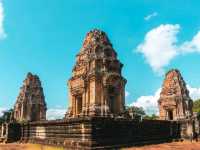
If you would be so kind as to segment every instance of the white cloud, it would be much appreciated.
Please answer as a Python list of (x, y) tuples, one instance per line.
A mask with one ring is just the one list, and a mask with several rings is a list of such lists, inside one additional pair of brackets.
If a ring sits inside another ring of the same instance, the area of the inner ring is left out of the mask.
[(190, 96), (192, 100), (196, 100), (200, 98), (200, 88), (191, 87), (190, 85), (187, 85), (187, 89), (189, 90)]
[(143, 54), (147, 62), (152, 68), (155, 72), (161, 73), (164, 71), (163, 68), (170, 64), (171, 60), (175, 58), (177, 56), (183, 54), (194, 52), (200, 52), (200, 31), (195, 35), (191, 41), (186, 41), (178, 45), (177, 42), (178, 41), (177, 34), (179, 33), (180, 29), (180, 25), (176, 24), (175, 25), (169, 24), (164, 24), (166, 25), (161, 24), (161, 25), (149, 31), (145, 36), (145, 38), (143, 42), (137, 46), (137, 50), (138, 52)]
[(144, 18), (145, 21), (148, 21), (154, 17), (158, 16), (158, 13), (157, 12), (153, 12), (153, 13), (148, 15), (145, 17)]
[(142, 107), (144, 109), (145, 113), (149, 114), (150, 115), (154, 114), (158, 115), (158, 102), (157, 102), (160, 96), (161, 89), (158, 89), (155, 93), (154, 95), (144, 96), (139, 97), (136, 101), (130, 104), (132, 106)]
[(0, 0), (0, 39), (2, 39), (6, 38), (6, 34), (4, 30), (4, 25), (3, 27), (4, 23), (4, 10), (2, 1)]
[(65, 112), (66, 114), (66, 109), (56, 108), (50, 108), (52, 109), (48, 109), (47, 112), (47, 119), (50, 120), (60, 119), (64, 118)]
[(130, 94), (128, 91), (125, 91), (125, 97), (128, 97)]
[(180, 48), (180, 51), (183, 53), (196, 52), (200, 52), (200, 31), (198, 31), (198, 32), (193, 38), (191, 41), (187, 41), (182, 44)]
[(0, 108), (0, 117), (4, 114), (2, 113), (8, 109), (5, 108)]
[(137, 51), (143, 54), (145, 57), (147, 61), (153, 69), (153, 70), (157, 72), (161, 72), (163, 71), (162, 68), (167, 65), (168, 65), (171, 60), (177, 55), (177, 49), (175, 44), (177, 41), (177, 40), (176, 36), (180, 29), (180, 26), (178, 25), (172, 25), (168, 24), (166, 25), (161, 25), (158, 27), (154, 29), (153, 29), (146, 34), (144, 42), (137, 47)]
[[(159, 114), (158, 107), (158, 100), (160, 96), (161, 88), (159, 88), (154, 94), (154, 95), (143, 96), (139, 97), (136, 101), (131, 103), (130, 105), (133, 106), (142, 107), (148, 115), (156, 114), (157, 115)], [(196, 100), (200, 98), (200, 88), (191, 87), (190, 85), (187, 85), (187, 88), (189, 91), (191, 99)]]

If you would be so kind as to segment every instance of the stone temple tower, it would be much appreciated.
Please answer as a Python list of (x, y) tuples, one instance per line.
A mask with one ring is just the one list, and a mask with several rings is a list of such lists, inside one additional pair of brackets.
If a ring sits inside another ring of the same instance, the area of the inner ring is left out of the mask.
[(123, 65), (117, 58), (117, 54), (113, 48), (105, 32), (96, 29), (89, 32), (86, 36), (81, 49), (79, 53), (76, 57), (76, 63), (74, 67), (72, 72), (72, 76), (68, 82), (69, 92), (69, 109), (65, 117), (90, 116), (114, 116), (120, 113), (124, 110), (125, 96), (125, 88), (126, 80), (122, 77), (121, 73)]
[(192, 116), (192, 109), (193, 103), (189, 95), (189, 91), (187, 90), (186, 85), (179, 71), (175, 69), (173, 69), (166, 73), (165, 79), (163, 84), (161, 93), (160, 94), (160, 98), (158, 102), (159, 104), (160, 115), (160, 119), (165, 120), (181, 120), (189, 118)]
[(14, 106), (13, 119), (16, 121), (35, 121), (46, 120), (46, 109), (47, 111), (45, 99), (43, 92), (43, 90), (39, 77), (30, 73), (29, 72), (26, 78), (23, 83), (23, 85), (20, 89), (20, 92), (16, 102)]

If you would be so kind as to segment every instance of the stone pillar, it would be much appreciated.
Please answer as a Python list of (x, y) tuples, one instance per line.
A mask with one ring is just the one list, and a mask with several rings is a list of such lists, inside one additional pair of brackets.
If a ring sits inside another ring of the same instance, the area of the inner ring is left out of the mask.
[(75, 114), (75, 100), (73, 95), (71, 100), (72, 102), (72, 116), (76, 115)]
[(3, 137), (4, 125), (2, 123), (1, 128), (1, 137)]
[(6, 129), (5, 132), (6, 130), (5, 135), (7, 138), (8, 136), (9, 128), (9, 124), (7, 122), (5, 125)]
[[(87, 115), (89, 115), (90, 107), (90, 86), (88, 86), (87, 95)], [(88, 83), (88, 85), (89, 85), (89, 84)]]
[(101, 114), (99, 115), (104, 116), (104, 108), (105, 110), (104, 105), (104, 89), (102, 84), (101, 91), (102, 91), (101, 96)]
[(86, 113), (86, 90), (85, 88), (82, 96), (82, 115), (85, 115)]
[(118, 112), (119, 113), (123, 112), (122, 111), (123, 97), (123, 89), (120, 89), (118, 93), (117, 100), (118, 100), (116, 108), (117, 108), (117, 112), (116, 113)]
[(104, 90), (104, 94), (106, 95), (104, 95), (105, 109), (105, 116), (109, 115), (108, 114), (109, 107), (108, 106), (108, 101), (107, 103), (108, 99), (107, 88), (105, 86)]
[(76, 97), (74, 97), (74, 115), (77, 115), (77, 104)]

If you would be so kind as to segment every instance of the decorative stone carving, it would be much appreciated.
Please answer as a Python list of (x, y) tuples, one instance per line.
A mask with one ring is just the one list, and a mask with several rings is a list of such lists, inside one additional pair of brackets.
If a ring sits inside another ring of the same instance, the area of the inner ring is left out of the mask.
[(15, 121), (35, 121), (46, 120), (46, 109), (47, 111), (45, 99), (43, 92), (43, 88), (42, 88), (40, 80), (38, 76), (30, 73), (29, 72), (26, 78), (23, 83), (23, 85), (20, 89), (20, 92), (16, 102), (14, 106), (13, 117)]
[(117, 54), (113, 48), (105, 32), (96, 29), (91, 31), (87, 34), (82, 47), (79, 53), (76, 57), (76, 65), (74, 66), (72, 76), (68, 82), (69, 90), (69, 109), (65, 117), (88, 116), (111, 116), (116, 115), (120, 113), (124, 110), (125, 96), (125, 89), (126, 79), (122, 78), (121, 71), (123, 66), (117, 58)]
[(173, 69), (166, 73), (165, 79), (163, 84), (161, 93), (160, 94), (160, 98), (158, 102), (159, 104), (160, 115), (160, 119), (167, 120), (181, 120), (189, 118), (192, 116), (192, 109), (193, 103), (189, 95), (189, 91), (187, 90), (185, 82), (182, 77), (179, 71), (175, 69)]

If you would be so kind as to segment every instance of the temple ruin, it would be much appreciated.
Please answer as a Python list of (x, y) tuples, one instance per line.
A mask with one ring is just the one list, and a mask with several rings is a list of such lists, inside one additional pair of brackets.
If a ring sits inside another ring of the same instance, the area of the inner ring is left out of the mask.
[(166, 73), (165, 79), (163, 83), (162, 90), (160, 94), (160, 98), (158, 102), (159, 104), (160, 115), (160, 119), (165, 120), (181, 120), (191, 118), (193, 114), (192, 110), (193, 102), (190, 97), (189, 95), (189, 91), (187, 89), (186, 84), (182, 77), (180, 73), (177, 69), (173, 69)]
[(66, 117), (87, 116), (112, 116), (117, 115), (124, 111), (125, 106), (125, 88), (126, 80), (121, 74), (121, 72), (123, 65), (117, 58), (117, 54), (113, 48), (106, 34), (102, 31), (96, 29), (89, 32), (86, 36), (81, 49), (79, 53), (76, 57), (76, 64), (73, 69), (72, 76), (68, 82), (69, 92), (69, 109), (67, 113)]
[(13, 118), (11, 122), (3, 123), (0, 127), (0, 142), (6, 142), (35, 143), (59, 146), (69, 149), (84, 150), (95, 149), (119, 149), (127, 146), (148, 144), (166, 142), (188, 138), (195, 132), (199, 132), (199, 122), (192, 112), (192, 103), (185, 83), (179, 71), (174, 69), (167, 73), (163, 85), (159, 100), (160, 116), (160, 120), (136, 119), (123, 115), (125, 108), (125, 90), (126, 80), (121, 73), (123, 65), (117, 58), (117, 54), (113, 48), (105, 32), (96, 29), (87, 33), (80, 51), (76, 57), (76, 63), (72, 71), (72, 77), (68, 80), (69, 94), (69, 108), (64, 119), (58, 120), (46, 120), (46, 106), (43, 91), (39, 77), (30, 73), (27, 76), (21, 89), (14, 108)]
[(22, 122), (24, 121), (26, 122), (31, 121), (35, 121), (46, 120), (46, 109), (47, 111), (45, 99), (42, 86), (39, 77), (36, 75), (34, 75), (30, 73), (28, 73), (26, 79), (24, 80), (23, 85), (20, 89), (19, 95), (14, 106), (13, 115), (13, 119), (18, 122)]

